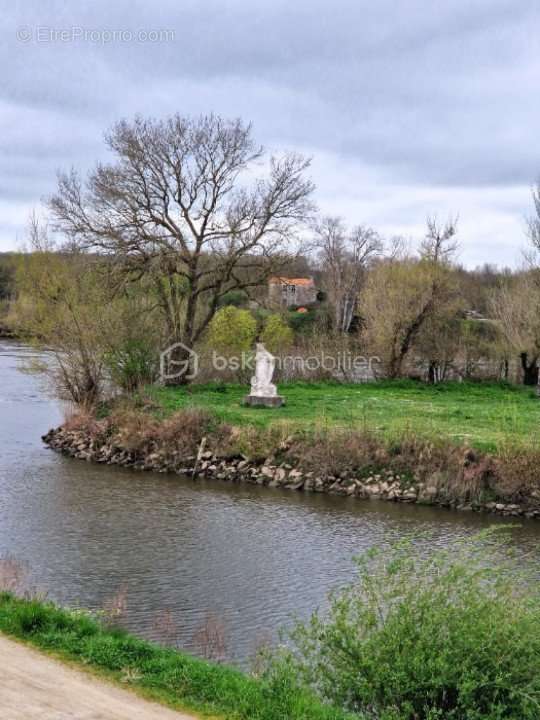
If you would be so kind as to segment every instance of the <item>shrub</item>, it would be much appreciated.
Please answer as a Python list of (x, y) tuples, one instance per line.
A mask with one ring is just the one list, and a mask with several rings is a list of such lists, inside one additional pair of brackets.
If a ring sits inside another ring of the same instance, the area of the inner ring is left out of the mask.
[[(411, 540), (384, 550), (372, 550), (357, 560), (358, 577), (351, 585), (333, 594), (327, 614), (315, 613), (308, 623), (299, 623), (290, 635), (291, 647), (273, 658), (268, 672), (286, 666), (290, 675), (298, 677), (299, 685), (317, 693), (323, 700), (379, 720), (502, 720), (506, 718), (525, 720), (537, 718), (540, 705), (540, 599), (534, 581), (527, 582), (511, 573), (493, 533), (484, 533), (461, 545), (422, 558)], [(486, 566), (497, 556), (501, 564), (496, 570)]]
[(276, 456), (276, 453), (281, 454), (288, 445), (290, 439), (290, 430), (286, 423), (277, 423), (266, 428), (247, 426), (241, 428), (235, 427), (230, 428), (228, 436), (221, 443), (217, 449), (227, 456), (234, 456), (242, 455), (254, 462), (262, 462)]
[(498, 495), (506, 498), (512, 502), (529, 502), (532, 497), (537, 499), (540, 488), (539, 481), (540, 449), (533, 443), (529, 446), (508, 442), (501, 442), (495, 461), (496, 469), (495, 491)]
[(296, 333), (302, 334), (302, 333), (306, 334), (313, 331), (318, 316), (316, 310), (308, 309), (308, 313), (299, 313), (295, 311), (289, 311), (288, 316), (288, 321), (290, 325)]
[(505, 492), (498, 474), (500, 469), (493, 457), (474, 451), (469, 448), (448, 443), (444, 439), (428, 438), (408, 432), (386, 437), (368, 429), (352, 430), (323, 427), (311, 433), (295, 433), (287, 453), (288, 462), (321, 475), (338, 475), (344, 471), (364, 477), (375, 472), (387, 471), (405, 476), (412, 482), (435, 487), (437, 497), (444, 501), (473, 503), (485, 500), (486, 495), (510, 499), (512, 494)]
[(150, 344), (140, 340), (128, 340), (124, 344), (108, 353), (106, 357), (106, 363), (114, 383), (123, 390), (131, 392), (144, 385), (153, 382), (156, 376), (157, 366), (156, 350)]
[(13, 625), (16, 631), (24, 635), (43, 631), (51, 625), (51, 615), (47, 612), (47, 608), (37, 601), (29, 600), (28, 604), (19, 606), (13, 616)]
[(288, 348), (293, 343), (294, 333), (286, 321), (281, 315), (274, 314), (267, 317), (261, 336), (261, 340), (269, 351), (273, 353), (277, 353)]
[(244, 290), (231, 290), (221, 297), (219, 301), (219, 307), (224, 307), (228, 306), (241, 307), (246, 305), (249, 301), (249, 297)]
[(328, 430), (323, 428), (316, 431), (312, 434), (299, 434), (295, 435), (288, 451), (289, 461), (307, 470), (314, 471), (321, 475), (337, 475), (344, 471), (362, 471), (365, 467), (380, 466), (390, 467), (384, 445), (373, 433), (342, 430)]
[(116, 430), (114, 437), (115, 444), (143, 458), (152, 451), (159, 450), (165, 459), (168, 455), (174, 463), (174, 457), (182, 458), (187, 454), (191, 454), (196, 451), (203, 438), (211, 433), (216, 440), (226, 431), (226, 427), (218, 427), (218, 423), (209, 412), (198, 408), (187, 408), (173, 414), (162, 420), (141, 411), (132, 409), (120, 409), (112, 412), (109, 422)]
[(98, 432), (99, 424), (94, 411), (85, 407), (71, 405), (66, 407), (64, 414), (63, 428), (68, 431), (86, 431), (92, 436)]
[(253, 344), (256, 332), (256, 321), (249, 311), (239, 309), (233, 306), (227, 306), (216, 312), (209, 325), (207, 339), (209, 347), (225, 354), (239, 354), (250, 349)]

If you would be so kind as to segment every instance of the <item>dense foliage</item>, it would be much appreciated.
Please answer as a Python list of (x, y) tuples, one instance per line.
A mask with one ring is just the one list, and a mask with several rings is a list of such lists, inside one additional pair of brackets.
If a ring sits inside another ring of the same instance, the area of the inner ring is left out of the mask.
[(366, 717), (382, 720), (471, 720), (533, 719), (538, 717), (540, 705), (540, 600), (536, 585), (511, 576), (503, 568), (495, 570), (486, 567), (490, 560), (485, 548), (494, 538), (478, 536), (461, 547), (456, 546), (423, 559), (413, 543), (403, 542), (388, 550), (374, 550), (357, 559), (358, 575), (356, 582), (332, 595), (328, 612), (314, 614), (308, 623), (299, 623), (291, 635), (292, 647), (274, 658), (274, 668), (298, 678), (299, 687), (316, 692), (320, 698)]
[(207, 339), (208, 345), (218, 352), (230, 354), (238, 354), (250, 350), (253, 344), (257, 328), (255, 319), (249, 311), (229, 305), (217, 311), (209, 324)]
[(292, 344), (294, 335), (292, 330), (284, 318), (278, 314), (272, 314), (266, 320), (260, 338), (270, 352), (275, 353), (285, 352)]

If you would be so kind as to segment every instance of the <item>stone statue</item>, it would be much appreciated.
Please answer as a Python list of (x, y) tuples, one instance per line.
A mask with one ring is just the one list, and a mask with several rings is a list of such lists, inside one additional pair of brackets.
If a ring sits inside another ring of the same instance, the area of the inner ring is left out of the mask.
[(256, 343), (255, 366), (255, 373), (251, 379), (251, 387), (250, 394), (245, 397), (245, 403), (251, 405), (259, 405), (271, 407), (276, 407), (283, 404), (283, 398), (277, 394), (276, 384), (271, 383), (275, 367), (275, 357), (266, 349), (262, 343)]
[(275, 397), (277, 394), (277, 387), (271, 382), (275, 367), (275, 358), (271, 353), (267, 351), (262, 343), (256, 343), (255, 366), (255, 373), (251, 380), (251, 388), (250, 395), (260, 397)]

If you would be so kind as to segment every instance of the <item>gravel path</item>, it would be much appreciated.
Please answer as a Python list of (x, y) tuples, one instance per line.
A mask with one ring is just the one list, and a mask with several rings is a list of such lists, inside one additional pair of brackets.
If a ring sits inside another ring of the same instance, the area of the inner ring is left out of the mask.
[(140, 698), (135, 694), (81, 671), (75, 670), (31, 648), (0, 636), (0, 719), (5, 720), (197, 720), (194, 716), (185, 715)]

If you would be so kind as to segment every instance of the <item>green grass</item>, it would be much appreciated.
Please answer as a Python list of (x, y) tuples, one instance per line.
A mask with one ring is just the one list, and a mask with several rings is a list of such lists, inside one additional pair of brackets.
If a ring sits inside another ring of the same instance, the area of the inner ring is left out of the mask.
[(272, 423), (283, 422), (295, 427), (345, 427), (355, 429), (367, 428), (388, 435), (409, 430), (419, 434), (448, 438), (452, 442), (469, 444), (480, 449), (493, 451), (506, 442), (528, 444), (535, 441), (537, 429), (540, 425), (540, 403), (533, 389), (501, 383), (447, 383), (434, 386), (411, 381), (382, 381), (377, 383), (359, 384), (315, 383), (295, 383), (280, 385), (280, 392), (286, 397), (286, 406), (276, 409), (243, 407), (242, 400), (247, 391), (246, 386), (221, 384), (195, 385), (184, 388), (152, 388), (149, 392), (166, 413), (187, 407), (195, 406), (210, 409), (223, 421), (236, 425), (251, 424), (258, 427), (266, 427)]
[(52, 604), (32, 599), (21, 599), (5, 592), (0, 594), (0, 631), (25, 641), (62, 659), (82, 666), (136, 691), (144, 696), (178, 709), (194, 711), (207, 716), (239, 720), (351, 720), (358, 717), (322, 704), (310, 693), (296, 689), (290, 675), (275, 675), (270, 681), (259, 680), (232, 668), (203, 661), (183, 653), (146, 642), (117, 629), (107, 629), (87, 615), (58, 608)]

